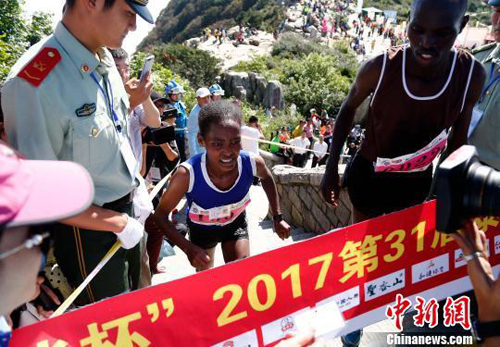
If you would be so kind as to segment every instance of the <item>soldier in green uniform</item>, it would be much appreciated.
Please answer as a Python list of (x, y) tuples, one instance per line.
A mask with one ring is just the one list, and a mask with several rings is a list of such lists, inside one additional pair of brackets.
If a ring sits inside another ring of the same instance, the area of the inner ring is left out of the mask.
[(84, 166), (90, 174), (95, 188), (95, 197), (92, 206), (78, 215), (55, 226), (55, 253), (57, 261), (68, 280), (73, 286), (79, 285), (88, 275), (119, 238), (123, 246), (77, 299), (77, 304), (83, 305), (125, 292), (136, 288), (139, 277), (139, 242), (144, 233), (143, 226), (132, 217), (132, 195), (139, 182), (136, 178), (139, 166), (133, 155), (127, 134), (128, 126), (129, 100), (112, 56), (106, 47), (119, 48), (128, 32), (136, 29), (136, 14), (153, 24), (152, 16), (146, 7), (148, 0), (67, 0), (62, 21), (57, 25), (54, 34), (33, 47), (21, 57), (12, 69), (2, 91), (2, 107), (4, 111), (8, 138), (12, 145), (31, 159), (74, 161)]
[(469, 131), (469, 143), (477, 147), (480, 160), (500, 171), (500, 0), (490, 0), (488, 4), (492, 6), (492, 32), (495, 42), (476, 49), (473, 53), (476, 59), (480, 61), (489, 75), (483, 90), (481, 97), (474, 110)]

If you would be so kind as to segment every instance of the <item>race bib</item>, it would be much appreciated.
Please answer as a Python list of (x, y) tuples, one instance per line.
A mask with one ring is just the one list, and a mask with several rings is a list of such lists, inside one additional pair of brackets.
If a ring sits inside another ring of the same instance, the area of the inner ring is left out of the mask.
[(395, 172), (408, 173), (425, 171), (432, 163), (437, 156), (445, 150), (447, 144), (448, 134), (447, 130), (445, 129), (433, 140), (427, 145), (425, 147), (414, 153), (390, 159), (388, 158), (377, 158), (375, 165), (375, 172)]
[(250, 196), (248, 193), (240, 202), (208, 209), (204, 209), (195, 203), (192, 203), (189, 210), (189, 218), (193, 223), (203, 225), (216, 225), (221, 226), (226, 225), (232, 222), (241, 215), (241, 214), (246, 208), (250, 202)]

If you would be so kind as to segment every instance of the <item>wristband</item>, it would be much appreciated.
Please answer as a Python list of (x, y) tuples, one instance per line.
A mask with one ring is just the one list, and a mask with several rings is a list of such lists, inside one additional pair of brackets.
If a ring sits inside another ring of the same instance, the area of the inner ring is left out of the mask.
[(485, 338), (500, 336), (500, 321), (485, 322), (475, 321), (473, 325), (476, 338), (478, 342), (483, 342)]
[(279, 222), (283, 221), (283, 214), (279, 213), (281, 214), (274, 215), (273, 217), (273, 221), (275, 222)]
[(468, 262), (475, 259), (476, 258), (480, 258), (482, 256), (481, 252), (475, 252), (470, 254), (464, 255), (465, 260)]

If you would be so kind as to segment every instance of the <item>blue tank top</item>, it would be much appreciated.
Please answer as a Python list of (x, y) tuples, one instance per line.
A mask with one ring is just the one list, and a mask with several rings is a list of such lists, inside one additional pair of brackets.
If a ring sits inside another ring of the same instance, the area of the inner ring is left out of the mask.
[(206, 162), (206, 153), (197, 154), (181, 164), (190, 172), (190, 180), (188, 192), (186, 194), (188, 210), (187, 212), (188, 220), (205, 230), (212, 230), (231, 223), (235, 221), (237, 217), (243, 213), (250, 202), (249, 190), (252, 185), (256, 170), (255, 155), (241, 150), (238, 159), (238, 167), (239, 175), (234, 184), (231, 188), (225, 191), (220, 190), (214, 185), (208, 176)]

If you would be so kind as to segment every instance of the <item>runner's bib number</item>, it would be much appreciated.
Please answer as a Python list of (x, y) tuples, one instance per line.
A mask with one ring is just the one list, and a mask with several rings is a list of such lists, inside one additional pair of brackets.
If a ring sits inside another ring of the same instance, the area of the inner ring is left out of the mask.
[(208, 209), (205, 209), (193, 202), (189, 210), (189, 218), (193, 223), (203, 225), (216, 225), (221, 226), (226, 225), (236, 220), (246, 208), (250, 202), (250, 196), (248, 193), (240, 202)]
[(395, 172), (408, 173), (425, 171), (432, 163), (437, 156), (445, 150), (448, 138), (448, 131), (445, 129), (433, 140), (427, 145), (425, 147), (414, 153), (390, 159), (388, 158), (377, 158), (375, 165), (375, 172)]

